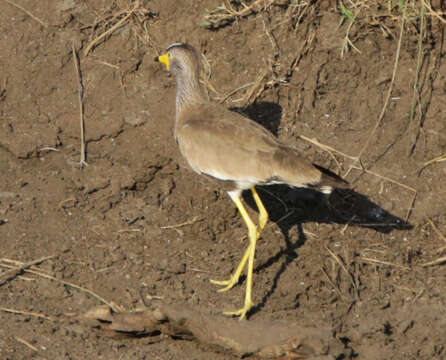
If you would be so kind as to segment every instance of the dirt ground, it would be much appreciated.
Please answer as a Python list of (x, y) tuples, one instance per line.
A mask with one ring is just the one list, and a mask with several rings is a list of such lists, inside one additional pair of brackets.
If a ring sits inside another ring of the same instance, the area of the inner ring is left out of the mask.
[[(446, 250), (446, 160), (446, 71), (443, 23), (426, 8), (420, 53), (420, 20), (407, 13), (402, 33), (398, 8), (365, 6), (349, 30), (349, 17), (340, 25), (342, 14), (334, 2), (270, 1), (275, 4), (262, 8), (268, 1), (257, 1), (254, 11), (213, 24), (204, 15), (222, 4), (221, 0), (152, 0), (136, 5), (127, 1), (55, 0), (0, 2), (0, 357), (6, 359), (234, 359), (234, 355), (195, 342), (168, 338), (112, 339), (78, 321), (77, 315), (106, 301), (129, 310), (156, 304), (160, 299), (168, 304), (185, 303), (209, 313), (240, 308), (244, 298), (245, 282), (223, 295), (208, 280), (227, 278), (237, 265), (247, 245), (246, 228), (227, 194), (188, 168), (178, 152), (173, 136), (175, 81), (153, 58), (173, 42), (188, 41), (206, 55), (204, 80), (211, 98), (252, 117), (315, 162), (345, 177), (353, 186), (354, 192), (335, 192), (327, 199), (317, 193), (279, 186), (258, 189), (272, 217), (257, 247), (254, 281), (254, 308), (249, 319), (273, 319), (308, 326), (327, 325), (344, 348), (343, 354), (330, 354), (335, 358), (382, 359), (446, 359), (446, 270), (443, 262)], [(80, 168), (80, 119), (79, 86), (73, 53), (77, 53), (82, 78), (87, 167)], [(55, 256), (12, 276), (11, 268), (48, 256)], [(347, 34), (352, 45), (341, 55)], [(249, 196), (245, 197), (253, 214), (257, 213)], [(109, 29), (109, 33), (87, 49), (91, 43)]]

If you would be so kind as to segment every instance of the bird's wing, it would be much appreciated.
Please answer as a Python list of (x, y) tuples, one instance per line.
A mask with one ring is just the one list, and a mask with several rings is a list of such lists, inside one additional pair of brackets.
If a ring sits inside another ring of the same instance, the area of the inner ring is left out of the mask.
[(204, 173), (222, 180), (262, 182), (271, 175), (267, 161), (280, 146), (280, 142), (264, 128), (253, 121), (233, 112), (218, 107), (210, 108), (203, 107), (196, 111), (189, 111), (179, 124), (176, 130), (176, 136), (181, 152), (192, 168), (199, 173)]

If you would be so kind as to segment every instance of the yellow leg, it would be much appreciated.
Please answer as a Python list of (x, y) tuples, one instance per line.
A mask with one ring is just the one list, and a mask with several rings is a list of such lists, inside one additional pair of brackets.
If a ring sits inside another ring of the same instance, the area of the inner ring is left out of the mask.
[[(237, 284), (246, 264), (249, 257), (251, 243), (246, 250), (235, 272), (231, 276), (229, 280), (224, 280), (220, 281), (210, 279), (211, 283), (217, 285), (225, 287), (217, 291), (224, 292), (229, 290)], [(255, 188), (255, 187), (251, 188), (252, 194), (259, 211), (259, 228), (257, 232), (257, 240), (260, 236), (268, 220), (268, 214)], [(252, 221), (247, 213), (248, 218), (252, 223)], [(239, 209), (241, 214), (240, 207)]]
[(251, 189), (255, 201), (259, 211), (259, 229), (254, 223), (250, 217), (239, 196), (232, 198), (237, 207), (244, 221), (248, 228), (248, 234), (250, 243), (238, 267), (229, 280), (223, 281), (210, 280), (213, 284), (226, 286), (218, 291), (220, 292), (229, 290), (236, 284), (237, 284), (245, 266), (248, 262), (247, 276), (247, 280), (245, 296), (245, 303), (243, 308), (239, 310), (231, 312), (225, 312), (226, 315), (233, 315), (240, 316), (240, 320), (244, 319), (247, 313), (253, 307), (252, 296), (253, 274), (256, 243), (260, 235), (268, 220), (268, 214), (263, 204), (254, 187)]
[(229, 290), (237, 284), (242, 273), (245, 267), (245, 266), (250, 254), (250, 246), (252, 245), (249, 245), (244, 254), (236, 270), (231, 276), (229, 280), (224, 280), (220, 281), (216, 280), (210, 280), (211, 283), (216, 285), (225, 286), (224, 288), (217, 290), (220, 292), (224, 292)]
[(259, 211), (259, 237), (267, 223), (268, 219), (268, 213), (263, 204), (254, 186), (251, 190), (254, 199)]

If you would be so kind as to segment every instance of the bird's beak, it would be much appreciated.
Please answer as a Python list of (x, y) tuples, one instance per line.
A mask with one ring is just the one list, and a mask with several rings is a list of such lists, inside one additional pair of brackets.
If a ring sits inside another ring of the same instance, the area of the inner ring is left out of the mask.
[(167, 71), (170, 71), (170, 62), (168, 54), (166, 52), (166, 54), (159, 56), (155, 58), (155, 61), (162, 63), (166, 66)]

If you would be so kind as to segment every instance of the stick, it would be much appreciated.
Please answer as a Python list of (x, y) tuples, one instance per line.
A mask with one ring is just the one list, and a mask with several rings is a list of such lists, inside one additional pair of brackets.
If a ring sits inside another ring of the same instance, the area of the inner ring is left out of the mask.
[(72, 44), (73, 63), (74, 61), (75, 70), (78, 81), (78, 94), (80, 114), (80, 127), (81, 133), (80, 135), (81, 139), (80, 162), (79, 164), (81, 168), (88, 165), (86, 162), (85, 139), (84, 128), (84, 105), (83, 101), (84, 93), (84, 88), (82, 82), (82, 78), (80, 70), (80, 62), (79, 58), (75, 49), (74, 42)]
[(442, 264), (442, 263), (446, 262), (446, 256), (443, 257), (430, 262), (426, 263), (422, 265), (424, 267), (436, 265)]
[(407, 190), (408, 190), (414, 193), (417, 193), (417, 190), (407, 185), (401, 183), (397, 181), (382, 175), (378, 174), (374, 172), (361, 167), (357, 167), (352, 165), (351, 168), (354, 169), (364, 171), (364, 172), (382, 179), (400, 186)]
[(15, 336), (15, 339), (19, 342), (23, 344), (31, 349), (36, 352), (37, 352), (40, 350), (34, 346), (27, 341), (19, 337)]
[(199, 222), (203, 220), (203, 218), (199, 218), (199, 216), (196, 216), (190, 220), (187, 221), (179, 224), (174, 225), (162, 226), (161, 225), (160, 229), (174, 229), (194, 224), (194, 223)]
[(432, 228), (439, 237), (445, 242), (446, 242), (446, 238), (438, 229), (434, 223), (430, 218), (427, 218), (428, 221)]
[(33, 316), (39, 318), (47, 320), (54, 321), (51, 317), (38, 313), (33, 312), (29, 312), (18, 310), (8, 308), (0, 307), (0, 310), (6, 312), (17, 314), (25, 315), (29, 316)]
[(424, 163), (422, 167), (417, 171), (420, 172), (426, 167), (436, 162), (439, 162), (446, 161), (446, 154), (443, 154), (428, 161)]
[(358, 157), (351, 156), (344, 153), (335, 149), (335, 148), (329, 146), (321, 143), (315, 138), (312, 139), (307, 137), (303, 135), (299, 135), (299, 137), (315, 145), (328, 152), (334, 152), (339, 154), (346, 158), (351, 159), (349, 160), (357, 161), (358, 159)]
[(376, 259), (363, 257), (359, 257), (357, 260), (367, 263), (371, 263), (374, 264), (391, 266), (400, 268), (404, 270), (409, 270), (409, 268), (405, 266), (400, 265), (389, 262)]

